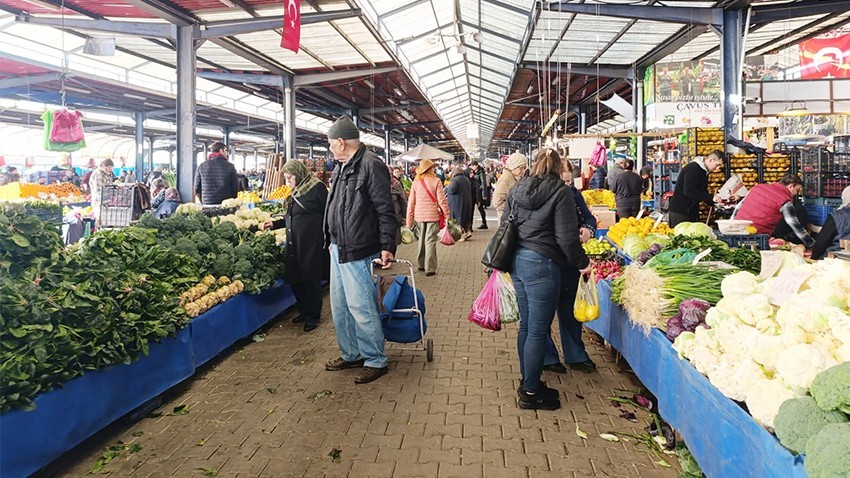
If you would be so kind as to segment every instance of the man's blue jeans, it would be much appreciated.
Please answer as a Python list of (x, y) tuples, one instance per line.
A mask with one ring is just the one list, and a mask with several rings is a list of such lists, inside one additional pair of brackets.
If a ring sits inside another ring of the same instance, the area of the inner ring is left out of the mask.
[(338, 246), (333, 243), (330, 248), (330, 301), (335, 331), (342, 359), (349, 362), (365, 359), (365, 366), (377, 368), (387, 367), (387, 358), (384, 352), (384, 337), (377, 302), (377, 292), (371, 275), (370, 262), (379, 257), (377, 254), (355, 261), (340, 264)]
[(511, 277), (516, 290), (520, 314), (520, 323), (517, 344), (524, 390), (535, 393), (540, 387), (540, 377), (550, 335), (550, 330), (557, 306), (561, 284), (561, 267), (555, 262), (529, 249), (519, 247), (515, 256)]
[[(577, 321), (574, 316), (574, 305), (577, 293), (577, 285), (580, 275), (579, 271), (575, 267), (567, 266), (563, 270), (562, 283), (557, 311), (559, 331), (565, 362), (569, 364), (580, 363), (590, 359), (582, 340), (583, 324)], [(547, 350), (544, 360), (544, 365), (550, 365), (560, 363), (558, 351), (550, 335), (547, 341)]]

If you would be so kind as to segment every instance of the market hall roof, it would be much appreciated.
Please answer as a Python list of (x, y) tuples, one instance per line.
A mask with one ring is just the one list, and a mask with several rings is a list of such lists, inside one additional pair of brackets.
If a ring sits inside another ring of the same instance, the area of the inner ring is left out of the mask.
[[(297, 118), (321, 125), (309, 129), (321, 134), (331, 119), (345, 111), (357, 110), (361, 119), (361, 130), (374, 133), (372, 145), (383, 144), (383, 128), (389, 124), (395, 131), (452, 148), (453, 139), (416, 87), (402, 71), (369, 75), (370, 71), (381, 72), (398, 67), (362, 18), (343, 1), (307, 2), (303, 5), (302, 50), (298, 55), (280, 48), (280, 34), (274, 29), (208, 39), (198, 49), (198, 75), (221, 73), (229, 74), (291, 72), (299, 76), (341, 73), (359, 69), (363, 74), (342, 80), (329, 79), (300, 87), (296, 99)], [(60, 2), (32, 2), (17, 0), (1, 0), (0, 8), (13, 14), (0, 17), (0, 70), (8, 74), (6, 67), (12, 58), (29, 58), (23, 51), (33, 51), (38, 59), (42, 50), (71, 50), (69, 68), (73, 74), (81, 70), (127, 83), (129, 95), (139, 85), (173, 95), (176, 58), (174, 46), (166, 39), (134, 34), (131, 26), (142, 26), (155, 31), (169, 25), (166, 20), (154, 18), (153, 13), (130, 3), (159, 4), (164, 2), (95, 2), (65, 0), (65, 10), (59, 10)], [(176, 12), (213, 30), (251, 20), (282, 17), (283, 11), (280, 2), (236, 1), (245, 8), (230, 8), (217, 1), (173, 2)], [(247, 111), (258, 108), (274, 112), (263, 117), (277, 123), (282, 122), (281, 91), (275, 87), (221, 79), (209, 80), (198, 78), (199, 102), (212, 95), (216, 105), (238, 100), (249, 104)], [(116, 38), (116, 54), (106, 59), (81, 55), (79, 51), (87, 37), (105, 36), (103, 32), (79, 27), (101, 19), (112, 20), (111, 26), (126, 27), (127, 33), (105, 33)], [(399, 136), (393, 135), (394, 151), (404, 151)], [(53, 55), (53, 65), (62, 65), (60, 55)], [(229, 126), (223, 118), (214, 122), (219, 126)], [(53, 21), (55, 29), (41, 24)], [(232, 126), (245, 126), (245, 120)], [(135, 81), (144, 78), (145, 85)], [(199, 111), (199, 122), (205, 121)]]
[[(744, 0), (693, 1), (675, 0), (536, 1), (530, 0), (356, 0), (303, 1), (302, 15), (336, 14), (346, 16), (333, 21), (305, 25), (302, 30), (302, 52), (297, 55), (279, 48), (279, 33), (273, 29), (206, 40), (198, 50), (198, 67), (206, 72), (251, 73), (311, 73), (400, 65), (405, 73), (390, 74), (389, 83), (373, 89), (371, 79), (323, 84), (299, 94), (300, 106), (344, 108), (352, 104), (362, 111), (375, 109), (374, 115), (367, 115), (364, 125), (402, 124), (411, 133), (432, 135), (426, 141), (457, 139), (468, 152), (487, 147), (492, 138), (534, 139), (554, 108), (518, 107), (516, 99), (531, 95), (530, 103), (557, 102), (564, 112), (573, 105), (593, 106), (597, 97), (616, 93), (627, 97), (631, 92), (628, 71), (661, 61), (707, 58), (718, 53), (717, 27), (723, 8), (753, 9), (746, 50), (751, 55), (788, 47), (815, 34), (845, 25), (850, 17), (845, 0), (748, 1)], [(159, 24), (169, 21), (198, 23), (203, 29), (283, 16), (282, 4), (275, 0), (111, 0), (98, 3), (85, 0), (65, 0), (65, 19), (103, 18)], [(135, 61), (150, 62), (138, 70), (168, 65), (172, 76), (175, 53), (167, 42), (117, 35), (119, 47), (132, 49)], [(41, 18), (58, 18), (60, 0), (0, 0), (0, 9)], [(274, 88), (253, 92), (246, 86), (231, 81), (233, 87), (247, 93), (275, 98)], [(590, 115), (591, 123), (615, 116), (604, 107)], [(411, 102), (405, 114), (381, 110), (395, 110), (401, 97)], [(477, 132), (468, 125), (477, 124), (479, 140), (471, 138)], [(546, 73), (548, 86), (543, 87), (541, 70)], [(440, 131), (437, 121), (445, 123), (449, 131)], [(327, 119), (334, 114), (315, 113)], [(17, 29), (17, 24), (0, 28)]]

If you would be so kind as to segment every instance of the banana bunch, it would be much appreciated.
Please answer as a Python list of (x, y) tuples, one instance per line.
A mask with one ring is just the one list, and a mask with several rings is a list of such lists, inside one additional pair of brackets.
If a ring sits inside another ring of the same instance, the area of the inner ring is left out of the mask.
[(285, 199), (289, 197), (292, 193), (292, 188), (287, 185), (282, 185), (273, 191), (269, 197), (269, 199), (276, 200)]

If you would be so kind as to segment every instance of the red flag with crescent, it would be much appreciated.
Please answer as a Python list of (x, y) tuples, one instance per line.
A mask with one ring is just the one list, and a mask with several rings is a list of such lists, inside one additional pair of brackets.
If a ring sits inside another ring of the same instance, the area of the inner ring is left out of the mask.
[(800, 57), (801, 75), (802, 79), (850, 78), (850, 34), (827, 34), (800, 43)]
[(284, 16), (283, 23), (281, 43), (281, 47), (297, 53), (299, 49), (301, 24), (300, 11), (300, 0), (286, 0), (286, 12)]

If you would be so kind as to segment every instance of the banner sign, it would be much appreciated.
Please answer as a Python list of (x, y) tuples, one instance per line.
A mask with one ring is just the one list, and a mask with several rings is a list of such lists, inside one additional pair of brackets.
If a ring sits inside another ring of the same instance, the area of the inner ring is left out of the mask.
[(655, 103), (647, 107), (646, 114), (653, 127), (662, 128), (714, 127), (720, 126), (722, 122), (722, 109), (719, 101), (709, 101), (705, 102), (667, 102)]
[(850, 78), (850, 33), (840, 34), (834, 31), (828, 34), (805, 41), (799, 44), (800, 50), (800, 59), (801, 75), (803, 79), (846, 78)]
[(300, 14), (300, 0), (286, 0), (287, 3), (286, 12), (284, 16), (281, 42), (280, 47), (293, 51), (297, 54), (299, 50), (300, 40), (301, 21)]
[(718, 62), (709, 60), (699, 60), (656, 64), (654, 69), (655, 101), (660, 103), (681, 102), (710, 102), (719, 101), (720, 97), (721, 83), (720, 66)]

